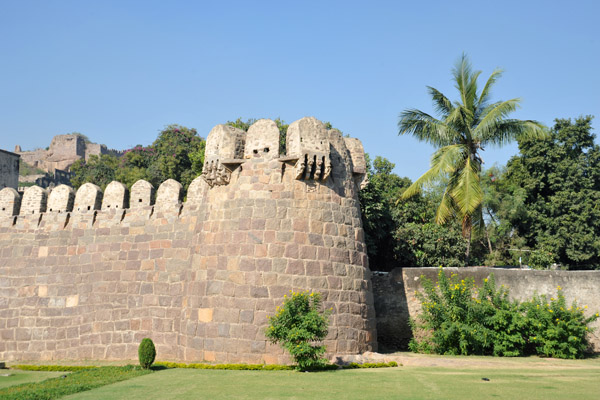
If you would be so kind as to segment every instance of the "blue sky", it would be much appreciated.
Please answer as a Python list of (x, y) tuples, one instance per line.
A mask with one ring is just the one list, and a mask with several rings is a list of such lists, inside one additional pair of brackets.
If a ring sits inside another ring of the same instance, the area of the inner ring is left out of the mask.
[[(306, 1), (298, 2), (238, 1), (56, 1), (0, 0), (0, 148), (12, 151), (17, 143), (25, 149), (48, 146), (53, 135), (77, 131), (116, 150), (150, 144), (165, 125), (175, 123), (195, 128), (204, 138), (214, 125), (238, 118), (278, 118), (290, 122), (308, 115), (316, 117), (361, 140), (371, 156), (380, 155), (395, 163), (397, 174), (415, 179), (427, 169), (433, 148), (397, 133), (398, 112), (410, 107), (433, 112), (426, 85), (435, 87), (455, 99), (450, 70), (463, 51), (469, 55), (475, 69), (482, 70), (482, 81), (498, 66), (506, 71), (492, 95), (495, 100), (522, 97), (522, 107), (513, 117), (538, 120), (550, 126), (554, 119), (600, 114), (600, 36), (597, 25), (600, 8), (599, 1), (439, 1), (417, 2), (387, 1)], [(485, 167), (504, 162), (518, 151), (516, 145), (484, 151)]]

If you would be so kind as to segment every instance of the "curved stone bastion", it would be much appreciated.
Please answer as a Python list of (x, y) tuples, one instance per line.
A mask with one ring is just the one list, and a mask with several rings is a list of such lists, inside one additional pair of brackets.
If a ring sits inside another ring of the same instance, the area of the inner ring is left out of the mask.
[(141, 338), (150, 337), (156, 343), (159, 360), (271, 363), (290, 362), (279, 346), (269, 344), (264, 336), (267, 319), (290, 291), (310, 290), (322, 293), (325, 308), (333, 308), (326, 342), (328, 355), (353, 354), (376, 350), (375, 316), (372, 291), (357, 193), (365, 179), (365, 157), (360, 141), (342, 136), (338, 130), (329, 130), (315, 118), (305, 118), (290, 124), (287, 133), (287, 155), (279, 155), (279, 132), (273, 120), (258, 120), (247, 132), (225, 125), (217, 125), (208, 136), (203, 174), (192, 182), (185, 197), (180, 183), (168, 179), (156, 191), (149, 182), (137, 181), (130, 190), (119, 182), (110, 183), (104, 192), (90, 182), (75, 191), (62, 185), (49, 192), (33, 186), (20, 195), (12, 189), (0, 190), (0, 359), (8, 361), (22, 360), (135, 359)]

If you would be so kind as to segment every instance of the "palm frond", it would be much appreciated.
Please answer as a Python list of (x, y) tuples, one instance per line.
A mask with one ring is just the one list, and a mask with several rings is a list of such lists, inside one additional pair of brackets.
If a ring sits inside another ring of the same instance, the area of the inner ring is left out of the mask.
[(405, 190), (400, 197), (400, 199), (406, 199), (420, 193), (423, 187), (431, 186), (432, 183), (440, 180), (445, 176), (451, 175), (457, 168), (457, 164), (460, 164), (461, 160), (465, 158), (466, 145), (458, 144), (443, 147), (437, 150), (433, 155), (431, 160), (430, 169), (426, 172)]
[(464, 52), (461, 57), (457, 62), (453, 70), (453, 74), (456, 88), (458, 89), (462, 101), (462, 105), (474, 111), (474, 107), (477, 96), (477, 79), (481, 73), (481, 71), (477, 71), (473, 72), (471, 65), (466, 54)]
[(491, 104), (482, 111), (479, 117), (481, 118), (477, 126), (473, 131), (473, 137), (477, 140), (483, 141), (482, 138), (488, 138), (494, 135), (497, 124), (503, 121), (508, 115), (516, 110), (519, 106), (520, 98), (516, 98), (514, 99), (508, 100)]
[(456, 212), (456, 208), (454, 203), (449, 193), (449, 188), (447, 187), (443, 194), (435, 216), (435, 223), (439, 225), (443, 225), (454, 216)]
[(536, 121), (530, 120), (504, 119), (491, 124), (485, 131), (481, 131), (478, 137), (479, 140), (482, 145), (502, 146), (514, 140), (524, 137), (535, 139), (542, 139), (548, 137), (549, 134), (547, 128), (542, 124)]
[(454, 108), (451, 101), (443, 94), (439, 91), (433, 87), (427, 86), (428, 91), (432, 98), (434, 106), (436, 112), (443, 116), (444, 118), (451, 113)]
[(468, 216), (473, 214), (476, 209), (480, 206), (483, 200), (483, 192), (480, 185), (479, 168), (478, 163), (473, 161), (471, 158), (467, 158), (464, 167), (460, 172), (458, 179), (457, 184), (451, 188), (450, 193), (457, 207), (460, 216)]
[(399, 118), (398, 127), (400, 135), (407, 134), (411, 134), (420, 140), (438, 147), (445, 146), (453, 143), (458, 133), (446, 124), (428, 114), (416, 109), (409, 109), (400, 113)]
[(481, 107), (485, 107), (489, 101), (489, 97), (491, 93), (491, 89), (497, 80), (501, 77), (503, 73), (503, 69), (495, 69), (492, 73), (486, 82), (482, 91), (479, 97), (478, 104)]

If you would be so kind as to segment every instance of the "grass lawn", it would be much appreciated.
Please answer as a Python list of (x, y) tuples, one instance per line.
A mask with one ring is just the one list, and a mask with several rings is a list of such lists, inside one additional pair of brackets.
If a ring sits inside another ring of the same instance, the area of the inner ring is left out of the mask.
[(51, 371), (53, 372), (28, 371), (24, 371), (12, 369), (0, 369), (0, 374), (11, 374), (11, 376), (0, 376), (0, 389), (10, 386), (26, 383), (38, 382), (50, 378), (52, 378), (66, 374), (65, 372)]
[(129, 400), (170, 399), (279, 399), (283, 398), (308, 399), (483, 399), (491, 398), (506, 399), (576, 399), (580, 400), (591, 399), (598, 400), (600, 392), (600, 363), (595, 362), (573, 367), (566, 363), (563, 368), (554, 366), (536, 367), (526, 361), (519, 367), (474, 367), (464, 368), (409, 366), (394, 368), (366, 370), (351, 370), (311, 373), (302, 373), (287, 371), (231, 371), (176, 369), (158, 371), (154, 373), (67, 397), (64, 399), (125, 399)]

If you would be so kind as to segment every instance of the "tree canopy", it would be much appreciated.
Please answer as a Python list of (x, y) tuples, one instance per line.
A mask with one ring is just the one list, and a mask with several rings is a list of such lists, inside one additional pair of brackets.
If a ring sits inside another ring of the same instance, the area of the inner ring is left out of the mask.
[(514, 205), (509, 211), (501, 211), (501, 218), (511, 224), (515, 230), (515, 234), (522, 238), (525, 246), (536, 251), (533, 258), (546, 257), (542, 262), (549, 264), (554, 261), (564, 266), (572, 268), (597, 268), (600, 264), (600, 184), (600, 147), (594, 144), (595, 135), (591, 131), (591, 116), (577, 118), (573, 121), (569, 119), (557, 119), (549, 137), (542, 140), (523, 138), (519, 141), (520, 154), (509, 160), (506, 171), (499, 183), (503, 198), (511, 198)]
[(138, 145), (126, 151), (122, 157), (118, 158), (113, 155), (91, 156), (88, 162), (84, 160), (79, 160), (71, 166), (71, 171), (76, 175), (71, 180), (74, 187), (77, 188), (87, 181), (98, 185), (103, 189), (113, 180), (119, 181), (130, 187), (138, 180), (143, 179), (148, 181), (157, 187), (164, 181), (168, 179), (175, 179), (187, 188), (193, 179), (201, 173), (204, 160), (205, 140), (198, 135), (196, 130), (178, 125), (167, 125), (159, 134), (156, 140), (148, 147)]
[[(453, 69), (453, 79), (460, 99), (453, 102), (435, 88), (427, 87), (439, 119), (417, 109), (408, 109), (401, 112), (398, 125), (400, 135), (409, 134), (437, 148), (432, 157), (430, 169), (407, 189), (403, 194), (404, 199), (419, 193), (423, 187), (442, 182), (445, 186), (436, 214), (436, 223), (443, 224), (455, 217), (461, 221), (463, 234), (470, 241), (473, 222), (482, 223), (481, 208), (483, 193), (480, 182), (480, 176), (483, 161), (480, 153), (488, 146), (500, 146), (521, 137), (541, 138), (545, 135), (544, 127), (536, 121), (511, 119), (507, 118), (519, 105), (520, 99), (516, 98), (504, 101), (491, 102), (491, 89), (502, 74), (501, 70), (494, 71), (479, 92), (477, 81), (481, 71), (474, 71), (466, 55), (464, 53)], [(469, 246), (466, 248), (466, 265), (469, 261)]]

